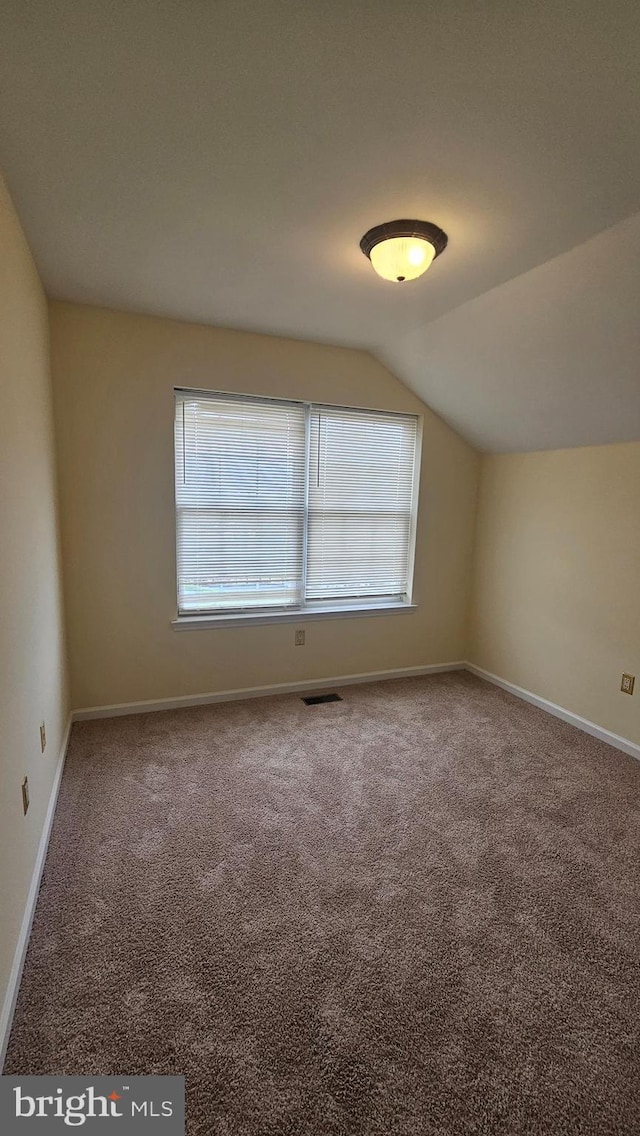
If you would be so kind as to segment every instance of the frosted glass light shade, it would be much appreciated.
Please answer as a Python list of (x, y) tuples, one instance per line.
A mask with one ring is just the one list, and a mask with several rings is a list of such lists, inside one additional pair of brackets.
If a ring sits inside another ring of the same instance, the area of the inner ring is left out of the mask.
[(385, 280), (401, 282), (418, 278), (428, 269), (432, 262), (446, 247), (448, 239), (446, 234), (434, 223), (416, 220), (398, 220), (379, 225), (369, 230), (360, 241), (361, 250), (370, 259), (376, 273)]
[(371, 262), (378, 275), (387, 280), (397, 282), (416, 279), (428, 269), (435, 256), (435, 248), (427, 240), (416, 237), (392, 237), (379, 243), (372, 248), (370, 255)]

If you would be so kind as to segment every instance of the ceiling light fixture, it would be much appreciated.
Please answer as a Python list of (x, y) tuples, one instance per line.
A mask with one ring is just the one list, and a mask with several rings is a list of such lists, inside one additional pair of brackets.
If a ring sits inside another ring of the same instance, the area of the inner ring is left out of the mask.
[(378, 225), (367, 232), (360, 241), (360, 249), (370, 260), (376, 273), (384, 279), (395, 282), (402, 282), (418, 278), (427, 270), (434, 259), (445, 249), (448, 239), (446, 233), (433, 223), (417, 220), (397, 220)]

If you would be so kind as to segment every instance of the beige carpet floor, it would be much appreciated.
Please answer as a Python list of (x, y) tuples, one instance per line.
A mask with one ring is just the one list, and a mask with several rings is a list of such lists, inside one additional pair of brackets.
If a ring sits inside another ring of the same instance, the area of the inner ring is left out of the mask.
[(640, 1131), (638, 1031), (640, 1020), (640, 763), (465, 673), (342, 688), (343, 702), (308, 707), (295, 695), (75, 725), (5, 1068), (6, 1073), (184, 1073), (187, 1085), (189, 1133), (225, 1136), (636, 1136)]

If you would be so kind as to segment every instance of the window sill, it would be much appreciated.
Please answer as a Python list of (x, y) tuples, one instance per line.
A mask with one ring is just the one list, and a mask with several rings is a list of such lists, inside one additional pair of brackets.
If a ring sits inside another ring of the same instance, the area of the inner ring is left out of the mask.
[(174, 631), (204, 630), (223, 627), (253, 626), (276, 623), (296, 623), (301, 624), (320, 619), (334, 619), (404, 614), (417, 610), (417, 605), (412, 603), (389, 603), (391, 604), (353, 607), (342, 607), (288, 611), (281, 611), (272, 613), (256, 612), (236, 614), (179, 616), (170, 622)]

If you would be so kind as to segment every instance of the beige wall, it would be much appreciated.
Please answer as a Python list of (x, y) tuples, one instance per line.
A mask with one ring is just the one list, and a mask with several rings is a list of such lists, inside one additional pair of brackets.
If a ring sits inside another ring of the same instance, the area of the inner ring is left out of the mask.
[[(363, 352), (59, 303), (51, 304), (51, 326), (73, 704), (75, 708), (161, 698), (457, 660), (465, 655), (472, 534), (478, 460), (474, 452), (371, 356)], [(420, 609), (412, 614), (307, 622), (307, 646), (295, 649), (292, 624), (176, 632), (169, 625), (175, 613), (175, 531), (173, 495), (173, 387), (179, 385), (314, 400), (424, 413), (421, 501), (416, 562), (416, 596)]]
[[(4, 186), (0, 178), (0, 374), (1, 396), (0, 433), (0, 718), (3, 727), (0, 757), (0, 1008), (4, 1000), (67, 717), (64, 652), (56, 511), (56, 489), (48, 346), (47, 305), (33, 261)], [(31, 801), (26, 818), (22, 811), (21, 782), (28, 775)], [(40, 751), (39, 722), (46, 721), (47, 745), (44, 755)]]
[[(471, 661), (632, 741), (640, 742), (640, 461), (640, 443), (635, 443), (515, 455), (483, 457), (478, 509), (471, 633)], [(622, 671), (639, 676), (633, 698), (619, 691)]]

